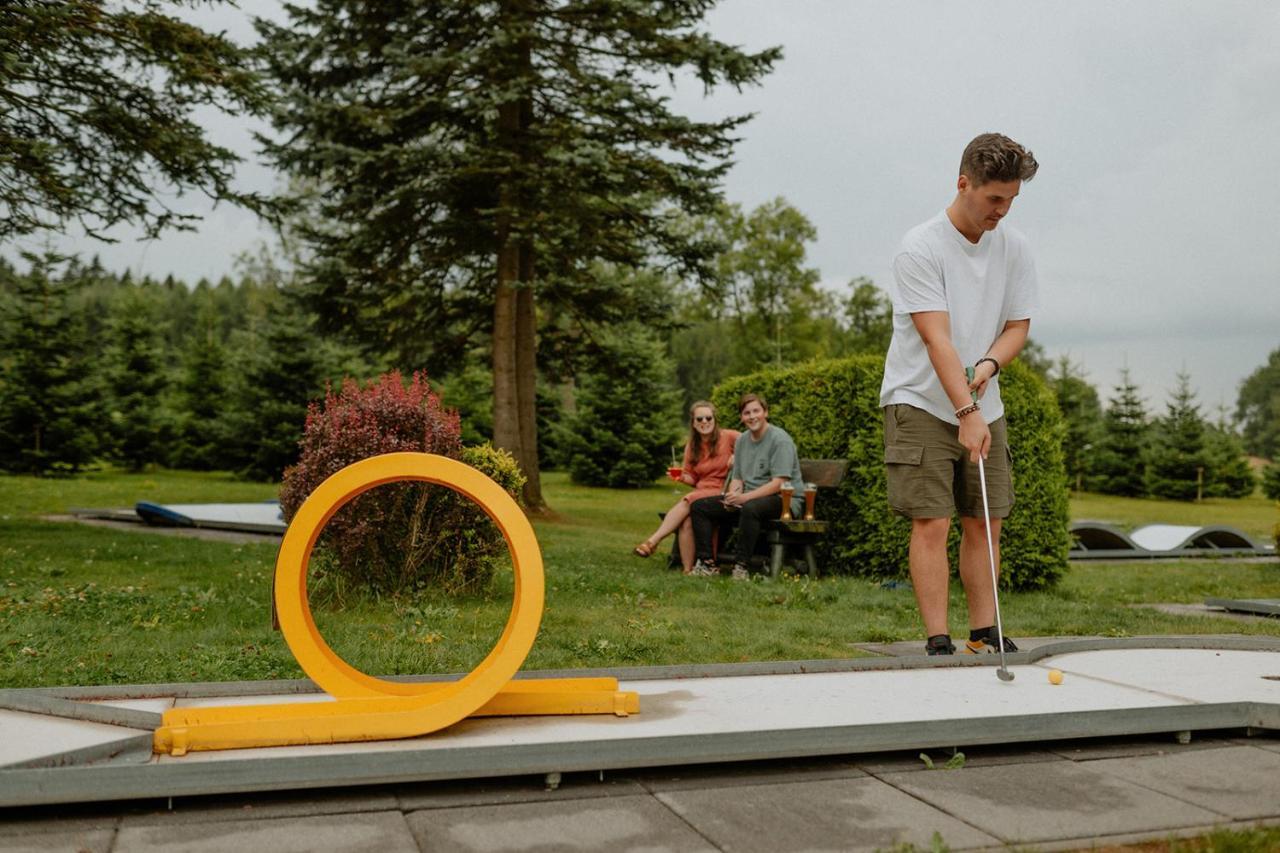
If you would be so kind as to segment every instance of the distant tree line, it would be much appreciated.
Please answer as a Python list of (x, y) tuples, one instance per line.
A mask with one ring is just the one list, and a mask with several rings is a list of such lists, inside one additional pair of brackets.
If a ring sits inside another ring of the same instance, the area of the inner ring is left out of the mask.
[[(277, 480), (296, 459), (307, 405), (345, 377), (368, 379), (394, 367), (408, 374), (424, 365), (397, 362), (368, 341), (352, 342), (316, 323), (295, 275), (282, 273), (269, 256), (243, 260), (238, 281), (138, 280), (74, 258), (27, 254), (24, 270), (0, 261), (0, 469), (18, 473), (71, 473), (105, 461), (136, 471), (150, 465), (235, 472), (251, 479)], [(880, 351), (887, 345), (891, 319), (889, 301), (868, 279), (854, 279), (845, 295), (820, 289), (816, 270), (807, 265), (805, 244), (815, 237), (811, 223), (780, 198), (748, 214), (731, 205), (685, 224), (718, 248), (711, 288), (656, 269), (637, 270), (599, 263), (591, 272), (596, 289), (643, 292), (658, 309), (654, 318), (618, 319), (602, 329), (566, 331), (540, 346), (536, 376), (539, 455), (546, 467), (568, 469), (582, 483), (630, 487), (646, 484), (661, 472), (681, 435), (682, 410), (724, 379), (776, 363)], [(483, 342), (465, 339), (449, 358), (431, 359), (433, 384), (461, 415), (462, 439), (472, 445), (493, 439), (492, 379)]]
[[(1067, 357), (1051, 363), (1034, 350), (1030, 360), (1052, 386), (1067, 426), (1062, 449), (1071, 488), (1124, 496), (1149, 496), (1190, 501), (1205, 497), (1240, 497), (1250, 495), (1259, 484), (1246, 454), (1275, 460), (1280, 454), (1275, 436), (1280, 435), (1280, 348), (1270, 355), (1269, 364), (1255, 371), (1242, 385), (1234, 417), (1222, 408), (1215, 418), (1206, 417), (1191, 388), (1191, 375), (1181, 372), (1162, 411), (1149, 409), (1126, 368), (1104, 407), (1082, 370)], [(1280, 467), (1273, 462), (1263, 473), (1264, 493), (1280, 500)]]
[[(229, 471), (254, 479), (277, 480), (296, 459), (307, 405), (345, 377), (367, 379), (393, 368), (408, 372), (421, 365), (395, 364), (369, 347), (320, 330), (293, 281), (265, 257), (247, 263), (238, 281), (136, 280), (72, 258), (27, 255), (25, 272), (0, 261), (0, 469), (18, 473), (70, 473), (103, 461), (136, 471), (149, 465)], [(818, 272), (807, 265), (805, 245), (816, 236), (806, 218), (780, 198), (750, 212), (729, 205), (692, 224), (719, 245), (712, 287), (689, 283), (656, 270), (636, 271), (601, 264), (594, 272), (601, 288), (645, 289), (654, 302), (667, 306), (661, 322), (617, 322), (595, 334), (539, 351), (536, 406), (540, 457), (548, 468), (569, 470), (577, 482), (618, 487), (642, 486), (658, 476), (681, 441), (682, 410), (730, 377), (807, 360), (886, 351), (891, 329), (891, 304), (870, 280), (859, 277), (835, 292), (818, 287)], [(1053, 389), (1067, 427), (1062, 450), (1071, 487), (1109, 494), (1183, 499), (1251, 494), (1257, 482), (1244, 453), (1275, 459), (1280, 441), (1280, 348), (1242, 384), (1235, 417), (1205, 418), (1184, 373), (1162, 412), (1151, 412), (1125, 370), (1106, 404), (1069, 357), (1051, 361), (1033, 341), (1022, 358)], [(493, 439), (491, 375), (482, 346), (463, 347), (430, 378), (447, 405), (459, 410), (463, 442), (473, 445)], [(1280, 500), (1280, 465), (1264, 470), (1263, 492)]]
[(188, 285), (173, 279), (137, 281), (73, 259), (27, 255), (30, 268), (25, 273), (0, 260), (0, 470), (36, 474), (74, 472), (104, 460), (134, 471), (153, 464), (200, 470), (230, 470), (254, 479), (278, 479), (284, 467), (295, 461), (307, 402), (323, 394), (326, 381), (373, 374), (378, 368), (351, 346), (311, 334), (311, 320), (276, 283), (249, 277)]

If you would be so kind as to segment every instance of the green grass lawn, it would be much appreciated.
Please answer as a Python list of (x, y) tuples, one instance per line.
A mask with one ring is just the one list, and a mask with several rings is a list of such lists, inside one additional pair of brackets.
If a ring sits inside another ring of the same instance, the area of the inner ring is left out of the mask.
[[(257, 500), (272, 496), (273, 488), (216, 475), (164, 472), (135, 475), (108, 472), (64, 481), (0, 476), (0, 687), (300, 677), (301, 673), (280, 635), (269, 626), (270, 583), (276, 549), (272, 542), (240, 545), (39, 520), (77, 506), (127, 506), (142, 498), (166, 502)], [(543, 477), (553, 516), (535, 521), (546, 567), (546, 613), (526, 669), (842, 657), (860, 655), (854, 644), (919, 639), (920, 627), (911, 591), (849, 577), (735, 583), (719, 579), (691, 579), (665, 569), (665, 558), (637, 559), (629, 552), (677, 497), (669, 483), (631, 492), (573, 487), (561, 473)], [(1280, 636), (1280, 620), (1241, 622), (1222, 618), (1173, 616), (1128, 605), (1147, 602), (1201, 602), (1206, 595), (1280, 598), (1280, 561), (1179, 561), (1074, 564), (1058, 588), (1049, 592), (1002, 595), (1004, 622), (1010, 635), (1134, 635), (1172, 633), (1244, 633)], [(342, 607), (316, 607), (317, 623), (333, 648), (360, 670), (380, 674), (465, 671), (482, 659), (500, 633), (512, 600), (509, 571), (484, 595), (454, 600), (438, 594), (378, 601), (348, 595)], [(1249, 501), (1213, 503), (1238, 526), (1254, 533), (1268, 507)], [(1124, 501), (1113, 520), (1142, 519), (1131, 503), (1167, 522), (1180, 505)], [(965, 631), (963, 597), (953, 589), (952, 633)], [(1103, 505), (1086, 497), (1072, 507)]]

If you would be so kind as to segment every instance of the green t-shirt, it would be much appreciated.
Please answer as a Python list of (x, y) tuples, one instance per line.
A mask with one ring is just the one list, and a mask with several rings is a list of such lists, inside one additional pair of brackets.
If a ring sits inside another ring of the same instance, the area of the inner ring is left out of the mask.
[(769, 425), (759, 440), (754, 440), (750, 432), (743, 432), (735, 445), (733, 470), (730, 479), (742, 479), (744, 492), (751, 491), (778, 477), (790, 480), (795, 492), (792, 499), (792, 513), (798, 517), (804, 506), (803, 492), (804, 486), (798, 454), (794, 441), (786, 431), (774, 425)]

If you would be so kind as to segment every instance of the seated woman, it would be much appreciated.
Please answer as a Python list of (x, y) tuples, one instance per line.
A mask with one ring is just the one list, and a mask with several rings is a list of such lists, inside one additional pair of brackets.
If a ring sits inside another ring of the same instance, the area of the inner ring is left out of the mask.
[(714, 405), (706, 401), (697, 401), (690, 407), (691, 421), (690, 438), (685, 448), (682, 468), (678, 481), (693, 487), (693, 491), (686, 495), (669, 510), (657, 530), (635, 548), (634, 553), (641, 557), (649, 557), (666, 536), (677, 530), (684, 573), (689, 575), (694, 565), (694, 540), (689, 515), (692, 502), (702, 498), (720, 495), (732, 460), (735, 443), (739, 435), (736, 430), (719, 428)]

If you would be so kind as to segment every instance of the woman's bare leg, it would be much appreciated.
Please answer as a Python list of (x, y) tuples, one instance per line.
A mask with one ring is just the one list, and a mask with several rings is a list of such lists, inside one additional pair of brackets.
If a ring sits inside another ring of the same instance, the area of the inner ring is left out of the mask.
[(655, 532), (648, 537), (646, 541), (656, 548), (659, 543), (683, 524), (689, 515), (689, 505), (681, 499), (668, 511), (663, 520)]

